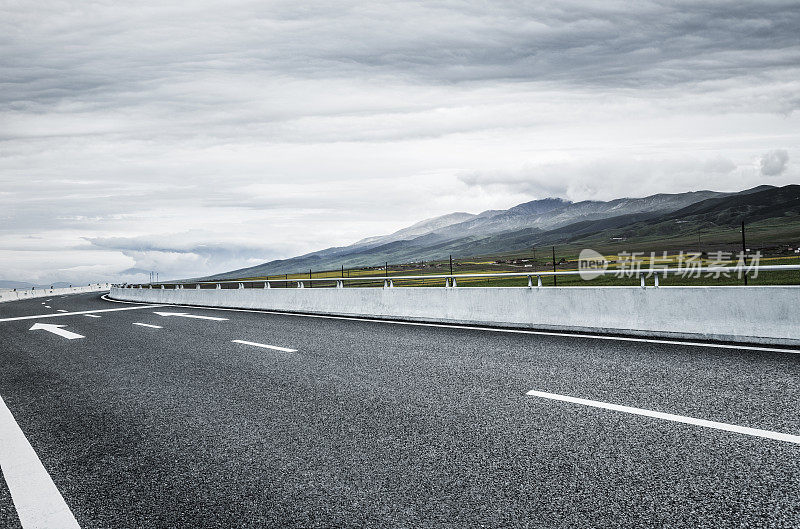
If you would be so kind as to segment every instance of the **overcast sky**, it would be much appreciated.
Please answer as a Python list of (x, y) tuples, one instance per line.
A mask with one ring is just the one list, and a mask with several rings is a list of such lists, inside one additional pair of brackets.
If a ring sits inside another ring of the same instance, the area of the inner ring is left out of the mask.
[(702, 189), (733, 191), (765, 183), (777, 185), (800, 181), (800, 3), (790, 2), (441, 1), (409, 2), (292, 1), (94, 2), (43, 1), (0, 3), (0, 279), (46, 282), (134, 281), (157, 269), (163, 278), (196, 276), (242, 267), (393, 231), (422, 219), (451, 212), (506, 208), (535, 198), (603, 199)]

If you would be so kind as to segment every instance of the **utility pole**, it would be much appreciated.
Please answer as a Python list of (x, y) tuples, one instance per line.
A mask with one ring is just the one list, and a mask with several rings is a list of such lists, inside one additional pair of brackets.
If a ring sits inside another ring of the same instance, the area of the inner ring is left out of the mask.
[(341, 269), (341, 277), (344, 278), (344, 268), (342, 264)]
[(536, 258), (536, 250), (535, 246), (532, 247), (533, 255), (533, 259), (535, 262)]
[[(555, 252), (555, 248), (553, 245), (552, 250), (552, 251), (553, 272), (556, 272), (556, 261)], [(554, 286), (557, 286), (557, 277), (554, 273), (553, 279), (554, 277)]]
[(388, 277), (388, 262), (385, 262), (385, 277)]
[[(309, 278), (311, 281), (312, 277), (312, 271), (310, 268), (309, 273)], [(309, 288), (313, 288), (313, 282), (310, 281), (309, 284)]]
[(452, 255), (449, 256), (450, 270), (450, 274), (452, 277), (453, 273), (453, 270)]
[[(745, 266), (747, 262), (746, 253), (745, 227), (744, 220), (741, 225), (742, 247), (742, 261)], [(744, 285), (747, 286), (748, 282), (746, 272), (746, 267), (743, 274), (744, 281)]]

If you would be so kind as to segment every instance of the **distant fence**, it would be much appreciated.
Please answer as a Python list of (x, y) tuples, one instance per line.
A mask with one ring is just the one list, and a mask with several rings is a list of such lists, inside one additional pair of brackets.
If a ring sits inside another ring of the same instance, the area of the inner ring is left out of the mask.
[(347, 285), (392, 287), (399, 286), (418, 286), (419, 282), (426, 280), (443, 280), (445, 288), (457, 287), (459, 281), (479, 279), (496, 279), (527, 278), (528, 287), (543, 286), (542, 278), (546, 277), (579, 276), (585, 275), (598, 276), (638, 277), (643, 288), (649, 280), (653, 286), (659, 287), (659, 277), (678, 276), (689, 277), (712, 276), (721, 277), (736, 274), (743, 276), (774, 272), (800, 271), (800, 265), (767, 265), (763, 266), (718, 266), (712, 267), (656, 268), (620, 270), (616, 269), (591, 269), (563, 271), (533, 271), (525, 272), (475, 273), (432, 275), (328, 277), (324, 278), (296, 278), (206, 281), (175, 283), (152, 283), (117, 285), (122, 288), (175, 289), (193, 288), (198, 289), (211, 288), (222, 289), (224, 285), (235, 285), (239, 288), (261, 286), (265, 289), (281, 286), (285, 287), (291, 285), (298, 289), (313, 285), (324, 287), (343, 288)]
[(0, 302), (14, 301), (51, 296), (56, 296), (68, 294), (109, 291), (112, 285), (108, 283), (99, 283), (86, 286), (76, 286), (61, 288), (23, 289), (0, 291)]

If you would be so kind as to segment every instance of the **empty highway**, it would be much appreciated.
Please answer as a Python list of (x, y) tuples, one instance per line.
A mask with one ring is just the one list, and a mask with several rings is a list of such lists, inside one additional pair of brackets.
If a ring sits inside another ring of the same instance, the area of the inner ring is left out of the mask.
[(245, 311), (118, 303), (94, 293), (0, 304), (0, 462), (5, 480), (0, 480), (0, 527), (31, 529), (55, 519), (63, 527), (101, 528), (310, 527), (432, 527), (800, 527), (800, 353), (775, 350), (495, 330)]

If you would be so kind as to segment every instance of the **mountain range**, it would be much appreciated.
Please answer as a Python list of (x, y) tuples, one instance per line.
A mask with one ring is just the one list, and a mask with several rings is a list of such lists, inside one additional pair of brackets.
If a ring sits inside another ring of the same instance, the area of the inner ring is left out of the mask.
[(449, 256), (468, 257), (519, 250), (532, 247), (578, 241), (584, 238), (602, 238), (613, 235), (620, 237), (662, 235), (709, 226), (735, 226), (743, 221), (754, 222), (770, 218), (785, 218), (800, 215), (800, 185), (790, 185), (779, 187), (764, 185), (734, 193), (700, 191), (672, 194), (657, 194), (641, 198), (624, 198), (608, 201), (588, 201), (572, 202), (558, 198), (548, 198), (526, 202), (505, 210), (491, 210), (478, 214), (457, 212), (425, 220), (390, 234), (363, 239), (349, 246), (329, 248), (288, 259), (272, 261), (256, 266), (215, 275), (205, 279), (223, 279), (272, 275), (317, 270), (379, 266), (385, 263), (403, 263), (444, 259)]

